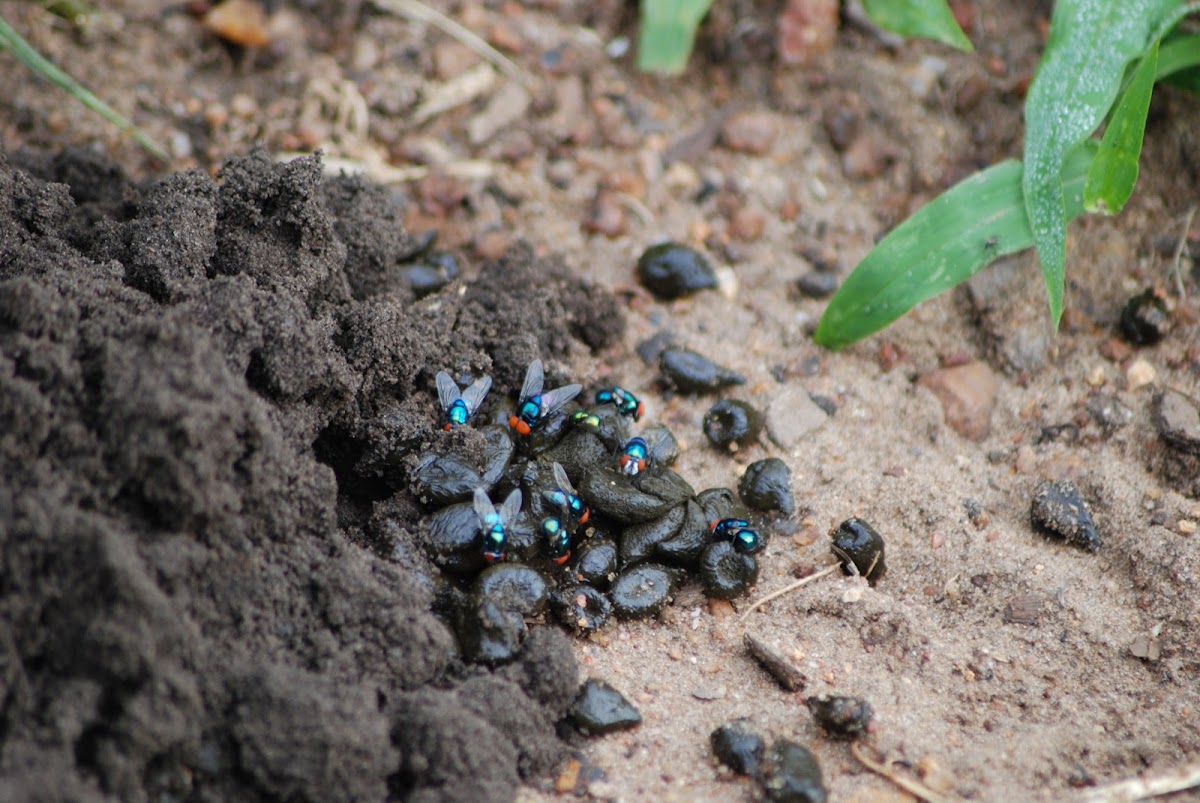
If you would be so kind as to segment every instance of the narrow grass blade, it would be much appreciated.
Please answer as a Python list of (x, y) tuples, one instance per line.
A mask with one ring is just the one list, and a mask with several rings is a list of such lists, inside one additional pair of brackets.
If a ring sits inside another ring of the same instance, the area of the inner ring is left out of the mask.
[(1200, 95), (1200, 34), (1184, 34), (1169, 37), (1161, 44), (1155, 79)]
[(712, 0), (640, 0), (640, 27), (637, 56), (638, 69), (673, 75), (683, 72), (692, 49), (697, 28), (711, 5)]
[(163, 162), (168, 162), (170, 158), (165, 150), (118, 112), (77, 82), (73, 78), (43, 57), (0, 16), (0, 48), (9, 52), (30, 69), (68, 92), (87, 107), (132, 136), (141, 147)]
[(1158, 60), (1159, 47), (1156, 42), (1141, 60), (1117, 105), (1102, 138), (1098, 153), (1090, 168), (1084, 190), (1084, 204), (1086, 211), (1115, 214), (1122, 209), (1133, 191), (1139, 172), (1138, 165)]
[(1128, 64), (1141, 55), (1158, 25), (1183, 5), (1179, 0), (1058, 0), (1054, 9), (1047, 46), (1026, 100), (1025, 168), (1022, 179), (1025, 204), (1042, 267), (1052, 319), (1057, 326), (1062, 311), (1065, 246), (1066, 208), (1061, 176), (1065, 154), (1094, 131), (1107, 114), (1117, 95)]
[[(1022, 163), (1011, 159), (965, 179), (923, 207), (879, 242), (854, 270), (827, 307), (814, 335), (815, 343), (837, 350), (885, 327), (916, 305), (966, 280), (995, 259), (1030, 247), (1035, 243), (1022, 198)], [(1082, 213), (1082, 189), (1097, 146), (1087, 141), (1067, 158), (1062, 177), (1068, 219)]]
[(974, 50), (972, 43), (958, 25), (946, 0), (864, 0), (864, 9), (873, 22), (886, 30), (903, 36), (928, 38), (968, 52)]

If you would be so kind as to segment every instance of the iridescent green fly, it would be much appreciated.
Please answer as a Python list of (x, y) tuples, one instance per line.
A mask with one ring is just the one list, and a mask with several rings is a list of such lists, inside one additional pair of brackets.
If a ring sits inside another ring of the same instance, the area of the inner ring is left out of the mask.
[(628, 391), (616, 386), (610, 388), (602, 389), (596, 393), (595, 400), (597, 404), (605, 404), (610, 403), (615, 406), (620, 414), (631, 418), (636, 422), (641, 418), (645, 410), (645, 405), (638, 398)]
[(513, 490), (502, 504), (498, 512), (483, 488), (477, 487), (474, 492), (473, 506), (478, 519), (483, 540), (483, 556), (488, 563), (503, 561), (506, 555), (507, 535), (507, 528), (520, 513), (523, 498), (520, 489)]
[(540, 359), (535, 359), (528, 368), (518, 399), (516, 413), (509, 418), (509, 427), (522, 436), (526, 436), (550, 414), (577, 396), (582, 389), (581, 384), (572, 384), (549, 391), (543, 392), (544, 376), (543, 366)]
[(466, 424), (479, 408), (493, 383), (491, 377), (486, 375), (472, 383), (467, 389), (461, 390), (451, 376), (444, 371), (439, 371), (435, 378), (440, 404), (447, 418), (447, 423), (442, 427), (446, 432)]
[(737, 551), (747, 554), (756, 552), (762, 547), (762, 539), (758, 532), (750, 528), (749, 523), (745, 520), (734, 518), (725, 518), (712, 521), (709, 526), (709, 530), (715, 539), (731, 541)]

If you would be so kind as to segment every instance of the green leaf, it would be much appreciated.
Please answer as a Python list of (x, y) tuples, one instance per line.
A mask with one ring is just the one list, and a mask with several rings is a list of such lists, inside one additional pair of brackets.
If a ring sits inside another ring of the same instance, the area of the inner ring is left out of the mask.
[(1138, 163), (1156, 72), (1159, 50), (1157, 41), (1140, 62), (1116, 107), (1103, 136), (1097, 156), (1091, 165), (1084, 191), (1085, 211), (1115, 214), (1122, 209), (1132, 193), (1139, 172)]
[(637, 58), (638, 69), (674, 75), (681, 73), (685, 68), (692, 49), (697, 28), (711, 5), (712, 0), (641, 0), (640, 11), (640, 27)]
[(1155, 82), (1160, 81), (1177, 73), (1200, 65), (1200, 34), (1189, 34), (1170, 38), (1163, 41), (1160, 48), (1155, 75)]
[[(865, 337), (896, 320), (915, 305), (962, 282), (999, 257), (1028, 248), (1035, 243), (1023, 202), (1020, 161), (1008, 160), (969, 177), (930, 202), (881, 240), (854, 270), (826, 308), (813, 339), (819, 344), (836, 350)], [(1088, 140), (1070, 154), (1063, 168), (1062, 185), (1065, 191), (1067, 216), (1072, 219), (1083, 211), (1082, 190), (1097, 147)]]
[(171, 160), (165, 150), (123, 116), (76, 81), (69, 75), (43, 57), (0, 16), (0, 49), (9, 52), (27, 67), (68, 92), (87, 107), (132, 136), (144, 149), (163, 162)]
[(928, 38), (968, 52), (973, 51), (973, 45), (958, 25), (946, 0), (864, 0), (864, 8), (871, 20), (884, 29), (903, 36)]
[(1022, 179), (1025, 205), (1041, 264), (1052, 318), (1056, 326), (1062, 314), (1067, 212), (1061, 179), (1065, 155), (1094, 131), (1110, 109), (1119, 90), (1127, 65), (1142, 54), (1159, 23), (1182, 6), (1181, 0), (1057, 0), (1052, 18), (1048, 42), (1026, 101), (1025, 168)]

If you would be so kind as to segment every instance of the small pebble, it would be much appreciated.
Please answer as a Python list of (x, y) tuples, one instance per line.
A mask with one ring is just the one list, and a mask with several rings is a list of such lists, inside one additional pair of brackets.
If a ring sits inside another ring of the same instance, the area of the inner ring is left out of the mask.
[(1000, 387), (998, 379), (987, 365), (981, 362), (974, 362), (963, 365), (936, 370), (921, 377), (918, 384), (930, 389), (942, 404), (946, 424), (961, 436), (976, 441), (982, 440), (990, 434), (991, 416)]
[(807, 686), (808, 680), (801, 671), (790, 661), (771, 648), (764, 642), (747, 633), (744, 636), (744, 643), (748, 653), (778, 684), (785, 691), (794, 692), (803, 690)]
[(667, 242), (647, 248), (637, 262), (637, 275), (642, 284), (661, 300), (673, 300), (703, 290), (717, 288), (717, 280), (710, 263), (704, 255), (692, 248), (675, 242)]
[(751, 509), (761, 511), (778, 511), (789, 517), (795, 511), (795, 502), (792, 487), (791, 471), (781, 459), (773, 457), (757, 461), (748, 466), (739, 483), (738, 492), (743, 502)]
[(667, 380), (683, 393), (704, 393), (713, 392), (727, 386), (744, 384), (747, 380), (742, 376), (719, 365), (691, 350), (676, 348), (667, 348), (661, 352), (659, 360), (660, 369)]
[(782, 449), (791, 450), (796, 449), (808, 434), (817, 430), (827, 422), (831, 413), (799, 386), (787, 386), (778, 393), (766, 409), (766, 426), (768, 435), (772, 441)]
[(838, 277), (833, 273), (818, 271), (812, 271), (801, 276), (795, 283), (800, 293), (808, 297), (818, 299), (825, 298), (833, 294), (838, 289)]
[(754, 732), (749, 719), (738, 719), (718, 727), (710, 736), (710, 744), (714, 754), (720, 762), (738, 774), (747, 775), (754, 775), (761, 764), (765, 750), (765, 744), (761, 736)]
[(758, 239), (761, 235), (766, 223), (766, 216), (762, 211), (753, 207), (747, 206), (741, 208), (730, 217), (728, 229), (729, 235), (735, 239), (747, 242)]
[(1127, 390), (1133, 391), (1152, 384), (1156, 381), (1157, 375), (1155, 368), (1149, 362), (1142, 358), (1138, 358), (1130, 364), (1126, 371)]
[(1042, 482), (1036, 490), (1031, 506), (1031, 519), (1034, 527), (1044, 532), (1061, 538), (1073, 545), (1092, 551), (1098, 550), (1101, 545), (1101, 538), (1086, 504), (1074, 485), (1068, 479), (1055, 482)]
[(1186, 396), (1173, 390), (1157, 393), (1151, 407), (1151, 417), (1161, 439), (1171, 448), (1200, 457), (1200, 408)]
[(721, 140), (724, 145), (732, 150), (761, 155), (769, 151), (777, 136), (777, 127), (775, 117), (767, 112), (744, 111), (732, 114), (725, 121), (721, 131)]
[(857, 697), (829, 695), (818, 695), (808, 697), (805, 702), (818, 725), (830, 735), (839, 738), (856, 739), (869, 731), (873, 715), (872, 707), (865, 701)]
[(585, 681), (568, 714), (571, 720), (578, 730), (585, 735), (598, 735), (634, 727), (641, 723), (641, 716), (622, 694), (605, 682), (593, 678)]
[(885, 547), (883, 538), (871, 525), (859, 518), (851, 518), (842, 522), (833, 532), (831, 548), (833, 552), (842, 562), (843, 569), (846, 574), (853, 574), (851, 566), (872, 585), (886, 574)]
[(763, 425), (763, 414), (745, 401), (733, 399), (722, 399), (712, 406), (705, 414), (702, 424), (703, 431), (710, 443), (719, 448), (727, 448), (734, 444), (738, 447), (747, 445), (757, 439)]

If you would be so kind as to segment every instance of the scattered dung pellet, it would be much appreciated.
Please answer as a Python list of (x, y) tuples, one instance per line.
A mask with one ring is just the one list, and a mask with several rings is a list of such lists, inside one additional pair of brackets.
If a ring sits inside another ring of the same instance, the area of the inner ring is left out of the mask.
[(673, 573), (665, 567), (654, 564), (644, 564), (626, 570), (620, 573), (612, 585), (611, 594), (614, 610), (619, 618), (642, 618), (654, 615), (664, 607), (673, 589)]
[(756, 773), (762, 761), (765, 750), (765, 744), (761, 736), (753, 731), (749, 720), (743, 718), (724, 724), (715, 729), (710, 736), (710, 744), (714, 754), (720, 762), (738, 774), (751, 775)]
[(802, 746), (787, 740), (780, 740), (774, 744), (764, 757), (759, 776), (768, 799), (777, 803), (824, 803), (828, 795), (819, 765), (811, 752)]
[(732, 399), (722, 399), (714, 404), (706, 413), (703, 419), (702, 428), (709, 442), (719, 448), (727, 448), (735, 444), (740, 447), (756, 440), (762, 428), (763, 416), (761, 412), (744, 401)]
[(1122, 310), (1119, 327), (1122, 335), (1130, 344), (1137, 346), (1151, 346), (1160, 342), (1169, 331), (1171, 322), (1165, 299), (1165, 293), (1160, 289), (1151, 288), (1130, 298)]
[(598, 629), (606, 623), (612, 614), (612, 604), (606, 595), (591, 585), (581, 584), (560, 589), (551, 595), (551, 608), (560, 622), (570, 628), (583, 632), (590, 632)]
[(883, 538), (871, 525), (859, 518), (851, 518), (842, 522), (833, 532), (831, 548), (836, 557), (838, 557), (846, 574), (856, 573), (864, 577), (873, 585), (886, 574), (885, 549)]
[(818, 299), (825, 298), (833, 294), (838, 286), (838, 277), (833, 273), (818, 271), (812, 271), (801, 276), (796, 282), (797, 289), (805, 296)]
[(542, 573), (530, 567), (517, 563), (501, 563), (489, 567), (482, 572), (475, 581), (475, 591), (482, 600), (494, 603), (502, 609), (513, 611), (530, 616), (535, 616), (544, 609), (549, 592), (548, 582)]
[(716, 275), (706, 257), (695, 249), (673, 242), (667, 242), (647, 248), (638, 260), (637, 273), (640, 282), (661, 300), (672, 300), (703, 290), (717, 288)]
[(745, 384), (746, 378), (713, 362), (707, 358), (693, 351), (679, 348), (666, 348), (660, 354), (659, 365), (664, 377), (680, 391), (684, 393), (705, 393), (714, 392), (728, 386)]
[(748, 653), (778, 684), (785, 691), (794, 692), (803, 690), (807, 684), (807, 678), (796, 666), (770, 647), (764, 642), (748, 633), (744, 637), (744, 643)]
[(622, 694), (605, 682), (593, 678), (585, 681), (569, 712), (569, 717), (578, 730), (585, 735), (598, 735), (634, 727), (641, 723), (641, 716)]
[(758, 571), (758, 563), (754, 556), (740, 551), (729, 541), (718, 541), (706, 547), (700, 558), (700, 579), (706, 595), (718, 599), (730, 599), (742, 595), (757, 581)]
[(818, 725), (830, 735), (838, 738), (851, 739), (858, 738), (869, 731), (873, 717), (872, 707), (866, 701), (856, 697), (833, 695), (816, 695), (806, 698), (806, 704)]
[(1068, 543), (1090, 551), (1097, 551), (1101, 544), (1100, 535), (1085, 502), (1074, 485), (1066, 479), (1054, 482), (1042, 482), (1038, 487), (1031, 503), (1031, 520), (1036, 529), (1063, 539)]
[(738, 492), (743, 502), (751, 509), (762, 511), (777, 511), (789, 516), (795, 511), (795, 501), (792, 489), (791, 472), (787, 465), (779, 458), (772, 457), (757, 461), (748, 466), (739, 483)]

